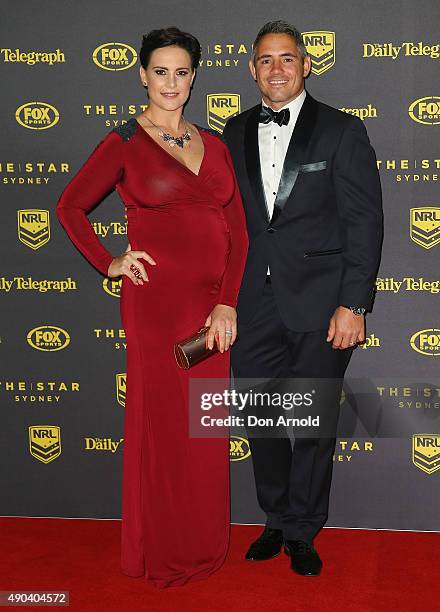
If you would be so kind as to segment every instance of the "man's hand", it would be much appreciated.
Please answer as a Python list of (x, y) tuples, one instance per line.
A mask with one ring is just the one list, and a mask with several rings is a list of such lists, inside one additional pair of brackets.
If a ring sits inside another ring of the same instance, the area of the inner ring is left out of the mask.
[(365, 319), (364, 315), (356, 315), (352, 313), (350, 309), (340, 305), (335, 311), (334, 315), (331, 317), (328, 331), (327, 342), (332, 342), (332, 348), (337, 349), (345, 349), (365, 341)]
[(236, 310), (229, 306), (221, 304), (217, 304), (205, 321), (205, 325), (210, 327), (207, 338), (207, 345), (212, 350), (215, 340), (217, 340), (217, 345), (220, 352), (222, 353), (230, 347), (235, 341), (237, 334), (237, 317)]

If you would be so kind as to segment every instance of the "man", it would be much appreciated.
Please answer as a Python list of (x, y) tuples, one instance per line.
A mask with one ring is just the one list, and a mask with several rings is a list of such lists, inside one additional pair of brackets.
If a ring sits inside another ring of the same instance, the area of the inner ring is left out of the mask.
[[(374, 285), (380, 257), (383, 223), (380, 184), (375, 155), (363, 124), (359, 119), (316, 101), (305, 91), (304, 82), (310, 71), (311, 63), (298, 30), (284, 21), (267, 23), (256, 36), (249, 68), (262, 96), (262, 103), (231, 119), (225, 128), (224, 137), (230, 149), (245, 208), (250, 246), (238, 303), (239, 337), (232, 350), (232, 366), (235, 378), (328, 378), (340, 383), (329, 407), (336, 429), (342, 380), (354, 346), (365, 339), (365, 312), (371, 311)], [(327, 520), (335, 438), (335, 430), (331, 436), (295, 437), (293, 447), (288, 437), (250, 438), (258, 500), (268, 519), (262, 535), (249, 547), (246, 558), (250, 560), (264, 560), (277, 556), (283, 546), (291, 561), (292, 569), (301, 575), (314, 576), (320, 574), (322, 563), (313, 544), (314, 537)]]

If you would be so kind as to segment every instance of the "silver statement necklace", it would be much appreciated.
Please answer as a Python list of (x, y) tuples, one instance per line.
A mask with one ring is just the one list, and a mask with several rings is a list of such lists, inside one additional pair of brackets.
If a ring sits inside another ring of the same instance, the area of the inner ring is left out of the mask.
[(155, 124), (147, 115), (146, 117), (151, 124), (158, 129), (158, 134), (161, 139), (167, 144), (171, 147), (177, 146), (183, 149), (187, 145), (191, 139), (191, 135), (189, 131), (188, 126), (184, 118), (182, 117), (185, 127), (185, 133), (178, 137), (174, 137)]

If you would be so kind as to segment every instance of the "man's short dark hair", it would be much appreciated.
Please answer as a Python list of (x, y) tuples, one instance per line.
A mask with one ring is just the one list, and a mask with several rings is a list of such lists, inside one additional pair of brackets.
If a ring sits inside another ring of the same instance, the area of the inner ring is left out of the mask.
[(288, 34), (294, 39), (301, 53), (303, 60), (308, 54), (301, 33), (296, 27), (282, 20), (267, 22), (259, 31), (254, 41), (252, 59), (255, 63), (255, 57), (256, 49), (261, 38), (267, 34)]

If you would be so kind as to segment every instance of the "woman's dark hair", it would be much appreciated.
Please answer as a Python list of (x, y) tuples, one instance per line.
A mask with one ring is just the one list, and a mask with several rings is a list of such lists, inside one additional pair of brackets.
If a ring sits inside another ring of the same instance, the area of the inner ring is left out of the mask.
[(167, 27), (169, 28), (156, 29), (143, 36), (142, 41), (142, 45), (139, 53), (140, 63), (145, 70), (148, 65), (152, 52), (156, 49), (174, 45), (187, 51), (191, 58), (192, 69), (196, 70), (198, 66), (201, 55), (201, 47), (199, 41), (192, 35), (182, 31), (175, 27)]

